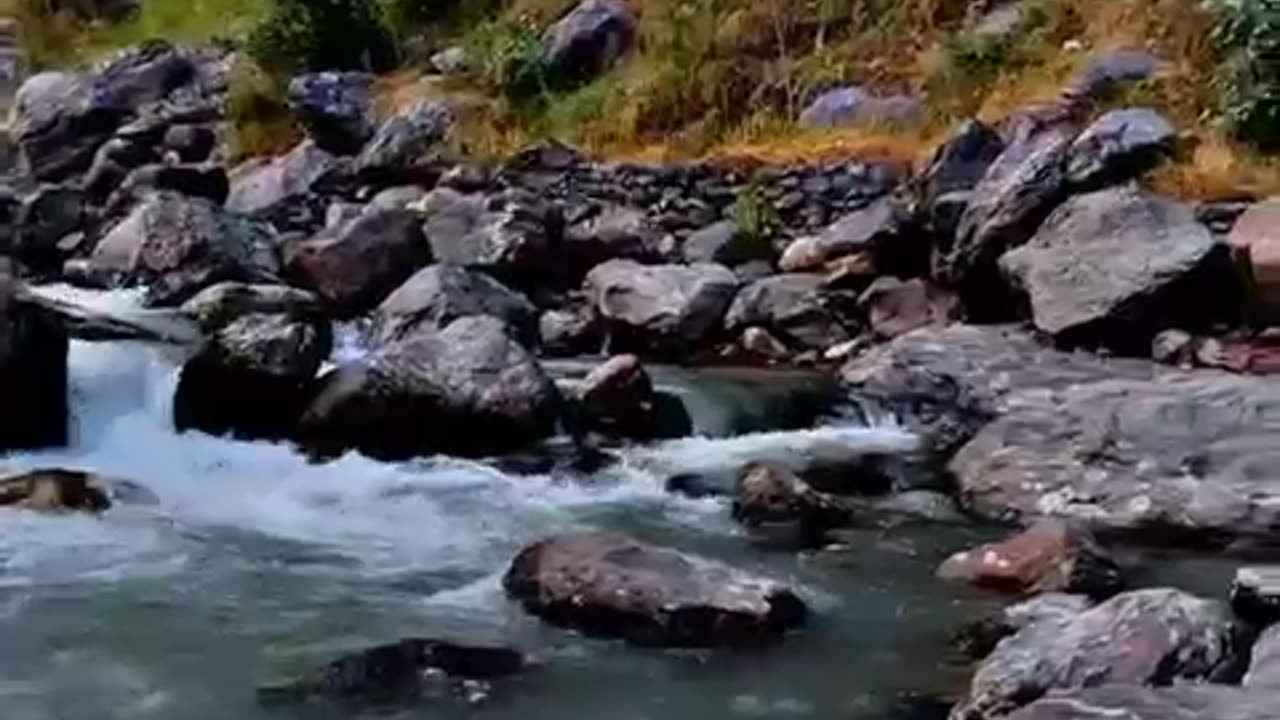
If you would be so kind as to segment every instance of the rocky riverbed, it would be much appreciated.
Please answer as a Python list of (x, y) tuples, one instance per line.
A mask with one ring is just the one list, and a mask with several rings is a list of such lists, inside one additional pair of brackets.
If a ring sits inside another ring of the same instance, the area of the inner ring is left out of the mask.
[[(1095, 63), (1059, 106), (1028, 109), (998, 124), (967, 123), (920, 169), (851, 160), (811, 166), (613, 164), (549, 142), (487, 167), (451, 152), (452, 110), (430, 99), (377, 117), (368, 75), (331, 72), (294, 79), (289, 95), (310, 136), (287, 154), (228, 167), (223, 139), (228, 53), (153, 41), (84, 72), (41, 72), (19, 90), (11, 136), (19, 162), (6, 169), (0, 285), (0, 469), (1, 703), (21, 718), (358, 716), (453, 717), (464, 706), (491, 718), (565, 715), (926, 718), (1267, 717), (1276, 596), (1264, 570), (1233, 576), (1239, 565), (1273, 560), (1280, 469), (1275, 200), (1192, 207), (1144, 189), (1142, 175), (1173, 151), (1176, 131), (1149, 109), (1091, 110), (1091, 95), (1132, 78)], [(768, 233), (734, 220), (744, 202), (766, 208), (779, 222)]]

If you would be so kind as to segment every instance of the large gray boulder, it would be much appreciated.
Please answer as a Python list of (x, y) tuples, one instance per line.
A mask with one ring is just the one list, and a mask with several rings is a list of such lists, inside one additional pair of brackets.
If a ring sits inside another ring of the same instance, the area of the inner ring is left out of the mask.
[(149, 284), (153, 303), (164, 305), (178, 305), (209, 285), (224, 281), (278, 282), (280, 265), (273, 232), (265, 225), (225, 211), (210, 201), (168, 193), (156, 193), (147, 197), (98, 242), (89, 261), (92, 271), (99, 275), (114, 275), (127, 281)]
[(1007, 716), (1007, 720), (1131, 720), (1270, 720), (1276, 716), (1274, 693), (1258, 691), (1243, 691), (1232, 686), (1186, 684), (1154, 688), (1131, 684), (1111, 684), (1053, 693)]
[(802, 623), (807, 612), (803, 601), (785, 585), (703, 559), (613, 534), (578, 534), (555, 537), (526, 547), (513, 561), (502, 580), (507, 594), (547, 622), (606, 637), (619, 637), (635, 644), (665, 646), (755, 645), (779, 639), (786, 631)]
[(435, 101), (423, 101), (393, 115), (380, 125), (355, 159), (355, 169), (365, 181), (393, 184), (428, 179), (434, 180), (441, 158), (440, 147), (447, 137), (455, 121), (453, 112), (445, 104)]
[(253, 159), (230, 171), (230, 190), (226, 204), (229, 209), (243, 213), (268, 213), (282, 204), (318, 192), (325, 184), (343, 171), (344, 166), (339, 159), (310, 140), (304, 140), (287, 153), (278, 157)]
[(1231, 614), (1223, 603), (1201, 599), (1173, 589), (1161, 588), (1127, 592), (1075, 616), (1050, 616), (1026, 626), (1001, 642), (977, 669), (965, 698), (953, 709), (951, 720), (987, 720), (1005, 715), (1053, 690), (1071, 690), (1109, 683), (1161, 685), (1180, 680), (1192, 682), (1210, 679), (1238, 660)]
[(111, 137), (124, 115), (120, 109), (101, 105), (94, 99), (91, 79), (87, 75), (56, 71), (37, 73), (27, 79), (16, 95), (10, 131), (28, 171), (39, 180), (53, 182), (62, 181), (88, 169), (98, 148)]
[(583, 0), (547, 31), (544, 64), (553, 75), (572, 81), (592, 77), (609, 68), (630, 49), (636, 35), (636, 20), (625, 0)]
[(279, 284), (255, 284), (229, 281), (216, 284), (204, 289), (182, 304), (181, 310), (192, 318), (207, 332), (215, 332), (243, 316), (251, 314), (284, 314), (296, 317), (318, 317), (322, 314), (320, 300), (313, 293)]
[(816, 235), (797, 238), (788, 245), (779, 261), (779, 266), (785, 273), (820, 269), (828, 262), (847, 255), (860, 254), (873, 258), (897, 237), (900, 229), (900, 220), (894, 200), (890, 197), (883, 197), (864, 207), (843, 215)]
[(923, 107), (919, 99), (908, 95), (877, 96), (860, 87), (848, 86), (830, 90), (819, 95), (799, 114), (800, 125), (811, 128), (830, 128), (854, 125), (887, 126), (910, 126), (919, 123), (923, 116)]
[(340, 72), (328, 71), (297, 76), (290, 81), (287, 95), (289, 103), (309, 135), (319, 147), (329, 152), (342, 155), (358, 153), (373, 133), (371, 98), (373, 75), (361, 72)]
[(552, 210), (536, 202), (504, 198), (489, 199), (476, 195), (463, 195), (448, 189), (438, 189), (429, 194), (421, 204), (428, 216), (423, 228), (436, 261), (485, 271), (509, 281), (538, 279), (553, 266), (552, 245), (555, 221)]
[(611, 260), (595, 267), (588, 274), (584, 286), (599, 315), (607, 325), (615, 349), (631, 349), (664, 353), (685, 351), (705, 344), (720, 325), (738, 287), (738, 281), (732, 272), (722, 266), (713, 264), (677, 265), (645, 265), (629, 260)]
[(437, 264), (420, 270), (386, 298), (375, 311), (370, 335), (374, 343), (379, 345), (398, 340), (423, 330), (433, 331), (442, 329), (459, 318), (471, 315), (488, 315), (502, 320), (521, 341), (528, 345), (534, 344), (538, 338), (537, 310), (523, 295), (507, 288), (487, 275), (453, 265)]
[(319, 389), (301, 421), (300, 438), (305, 447), (323, 456), (354, 448), (377, 458), (398, 458), (435, 453), (482, 455), (514, 450), (553, 433), (560, 406), (560, 394), (531, 353), (512, 338), (503, 322), (490, 316), (468, 316), (455, 321), (438, 333), (419, 333), (377, 349), (367, 357), (341, 366), (322, 378)]
[(0, 395), (5, 398), (5, 411), (0, 414), (0, 451), (60, 446), (67, 442), (68, 403), (67, 362), (68, 340), (65, 327), (59, 318), (42, 308), (23, 301), (20, 287), (0, 260)]
[(1132, 184), (1070, 198), (1047, 219), (1029, 243), (1006, 254), (999, 262), (1005, 273), (1028, 294), (1035, 326), (1062, 344), (1104, 345), (1123, 352), (1146, 355), (1157, 332), (1170, 327), (1196, 331), (1233, 318), (1239, 307), (1237, 277), (1226, 245), (1218, 242), (1187, 206), (1148, 194)]
[(1233, 538), (1264, 537), (1280, 520), (1280, 477), (1273, 471), (1280, 459), (1280, 385), (1263, 379), (1205, 371), (1150, 380), (1111, 380), (1041, 392), (1025, 392), (1011, 399), (1007, 411), (984, 428), (956, 454), (949, 467), (957, 479), (962, 500), (972, 512), (985, 517), (1007, 520), (1045, 515), (1076, 518), (1099, 531), (1137, 536), (1148, 542), (1219, 542)]
[(1173, 152), (1177, 134), (1173, 125), (1157, 112), (1147, 108), (1128, 108), (1107, 112), (1085, 129), (1071, 144), (1067, 161), (1067, 179), (1076, 189), (1093, 189), (1134, 179), (1157, 165)]
[(790, 345), (808, 349), (823, 349), (850, 339), (857, 333), (856, 308), (856, 294), (826, 289), (823, 275), (808, 273), (786, 273), (761, 279), (744, 286), (736, 295), (725, 317), (725, 329), (735, 335), (750, 327), (763, 327)]

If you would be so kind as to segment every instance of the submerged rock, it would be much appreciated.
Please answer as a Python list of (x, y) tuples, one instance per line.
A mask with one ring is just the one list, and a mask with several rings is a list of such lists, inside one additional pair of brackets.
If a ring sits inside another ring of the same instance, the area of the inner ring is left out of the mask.
[(852, 520), (851, 508), (835, 497), (813, 489), (792, 471), (780, 465), (758, 462), (749, 464), (743, 468), (738, 478), (737, 493), (732, 506), (732, 516), (736, 520), (750, 526), (770, 525), (779, 523), (794, 524), (797, 528), (800, 539), (805, 542), (819, 542), (827, 530), (848, 525)]
[[(296, 679), (283, 684), (259, 688), (258, 695), (260, 701), (273, 704), (321, 699), (343, 702), (380, 703), (421, 699), (442, 691), (448, 692), (461, 689), (455, 685), (462, 681), (490, 680), (518, 674), (528, 668), (528, 661), (520, 651), (508, 648), (472, 646), (436, 639), (411, 638), (346, 655)], [(432, 680), (445, 680), (444, 688)]]
[(983, 720), (1003, 716), (1053, 690), (1070, 690), (1108, 683), (1159, 685), (1181, 680), (1191, 682), (1209, 680), (1238, 660), (1231, 617), (1224, 605), (1170, 589), (1158, 588), (1125, 593), (1082, 613), (1065, 617), (1057, 616), (1033, 622), (999, 643), (977, 670), (966, 697), (952, 710), (952, 720)]
[(711, 335), (719, 325), (738, 287), (738, 280), (727, 268), (714, 264), (645, 266), (630, 260), (614, 260), (599, 265), (588, 274), (585, 285), (598, 313), (607, 325), (614, 349), (665, 353), (682, 352), (708, 344)]
[(1028, 595), (1049, 592), (1079, 593), (1093, 597), (1107, 597), (1121, 590), (1123, 582), (1118, 566), (1085, 527), (1056, 520), (1043, 520), (1021, 533), (1001, 542), (989, 544), (955, 554), (942, 563), (937, 574), (944, 579), (963, 581), (978, 586), (1015, 594)]
[(65, 445), (68, 437), (68, 392), (67, 355), (69, 344), (66, 327), (57, 315), (22, 300), (19, 284), (10, 275), (0, 259), (0, 397), (4, 397), (5, 409), (0, 415), (0, 451)]
[(786, 631), (804, 622), (806, 606), (791, 590), (775, 582), (706, 560), (617, 535), (576, 533), (545, 540), (521, 550), (502, 580), (508, 595), (522, 603), (526, 610), (549, 622), (594, 635), (622, 638), (635, 644), (682, 647), (752, 645), (778, 640)]
[(106, 482), (98, 476), (86, 472), (55, 469), (47, 469), (30, 472), (0, 479), (0, 506), (42, 511), (78, 511), (96, 513), (108, 509), (112, 505), (110, 491)]
[(536, 309), (523, 295), (507, 288), (487, 275), (452, 265), (436, 264), (419, 271), (388, 296), (375, 311), (370, 335), (375, 344), (380, 345), (400, 339), (423, 329), (439, 330), (460, 317), (471, 315), (488, 315), (502, 320), (523, 343), (530, 346), (535, 345), (538, 335)]

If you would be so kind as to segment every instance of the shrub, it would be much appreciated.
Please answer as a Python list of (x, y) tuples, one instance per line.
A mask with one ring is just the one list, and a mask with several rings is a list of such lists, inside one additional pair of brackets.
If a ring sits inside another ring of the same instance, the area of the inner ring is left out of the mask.
[(1225, 115), (1232, 129), (1239, 138), (1270, 150), (1280, 149), (1280, 0), (1220, 0), (1219, 24), (1216, 30), (1217, 39), (1232, 54), (1225, 66)]
[(519, 105), (545, 100), (549, 93), (549, 82), (543, 61), (544, 48), (540, 32), (530, 23), (519, 21), (498, 21), (482, 25), (470, 37), (468, 56), (478, 60), (478, 71), (484, 83)]
[(777, 211), (765, 196), (757, 184), (753, 183), (740, 190), (729, 210), (729, 215), (744, 243), (759, 248), (767, 248), (771, 239), (782, 223)]
[(383, 20), (380, 8), (370, 0), (273, 0), (270, 12), (250, 35), (249, 44), (251, 52), (264, 67), (274, 72), (288, 74), (308, 71), (331, 70), (359, 70), (384, 71), (396, 65), (397, 53), (393, 39)]
[(228, 85), (227, 109), (230, 133), (229, 149), (233, 160), (280, 153), (293, 146), (302, 136), (285, 98), (285, 89), (281, 80), (265, 71), (247, 58), (237, 60), (231, 68)]

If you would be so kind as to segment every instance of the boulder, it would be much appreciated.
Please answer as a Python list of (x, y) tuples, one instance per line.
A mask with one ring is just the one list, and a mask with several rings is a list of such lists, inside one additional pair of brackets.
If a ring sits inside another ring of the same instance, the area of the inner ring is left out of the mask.
[[(580, 214), (564, 229), (564, 260), (572, 264), (572, 277), (575, 281), (593, 267), (608, 260), (627, 259), (648, 263), (660, 262), (663, 258), (662, 245), (665, 232), (641, 210), (617, 205), (605, 205), (594, 207)], [(695, 261), (686, 256), (686, 260)]]
[(725, 329), (731, 333), (739, 333), (752, 326), (764, 328), (787, 344), (802, 348), (823, 349), (852, 338), (859, 328), (855, 316), (856, 295), (848, 292), (827, 290), (823, 276), (809, 273), (787, 273), (758, 280), (743, 287), (736, 295), (725, 317)]
[(1131, 684), (1110, 684), (1101, 686), (1053, 693), (1007, 716), (1007, 720), (1111, 720), (1119, 717), (1125, 720), (1269, 720), (1275, 716), (1275, 696), (1272, 692), (1246, 691), (1226, 685), (1178, 685), (1154, 688)]
[(783, 466), (764, 462), (757, 462), (746, 465), (740, 473), (731, 512), (734, 519), (750, 526), (756, 526), (783, 523), (796, 525), (801, 539), (819, 543), (827, 530), (848, 525), (853, 520), (851, 509), (834, 496), (815, 490), (791, 470)]
[(754, 645), (776, 640), (788, 630), (804, 622), (807, 607), (795, 593), (779, 583), (706, 560), (617, 535), (577, 534), (550, 538), (523, 549), (513, 561), (502, 581), (508, 595), (522, 604), (527, 611), (551, 623), (599, 636), (619, 637), (637, 645), (694, 646)]
[(954, 237), (948, 242), (942, 237), (933, 255), (933, 278), (961, 293), (971, 319), (1010, 319), (1010, 305), (1008, 295), (998, 274), (997, 263), (1002, 253), (1029, 240), (1042, 221), (1062, 198), (1065, 185), (1065, 162), (1073, 135), (1066, 128), (1052, 126), (1034, 131), (1024, 131), (1015, 136), (990, 166), (973, 190), (969, 201), (958, 221)]
[(413, 209), (427, 195), (427, 191), (416, 185), (402, 185), (387, 188), (377, 193), (370, 201), (366, 207), (375, 209), (396, 210)]
[(181, 311), (194, 318), (205, 332), (216, 332), (242, 316), (251, 314), (282, 315), (299, 318), (320, 317), (321, 309), (319, 299), (312, 293), (283, 285), (253, 284), (234, 282), (223, 282), (206, 288), (182, 304)]
[(545, 311), (539, 318), (539, 332), (542, 352), (549, 356), (571, 356), (600, 353), (605, 338), (600, 323), (592, 308), (584, 302), (575, 302), (565, 307)]
[(892, 198), (884, 197), (862, 208), (842, 216), (815, 236), (807, 236), (796, 239), (787, 247), (779, 261), (779, 268), (785, 272), (795, 272), (820, 268), (830, 261), (843, 256), (866, 252), (874, 257), (879, 249), (892, 243), (901, 229), (897, 209)]
[(830, 90), (819, 95), (799, 116), (800, 125), (810, 128), (831, 128), (854, 125), (862, 125), (899, 127), (917, 125), (923, 118), (923, 109), (920, 100), (910, 95), (875, 96), (860, 87), (850, 86)]
[[(529, 660), (518, 650), (502, 647), (471, 646), (438, 639), (410, 638), (348, 654), (286, 683), (260, 688), (257, 696), (265, 703), (303, 702), (315, 699), (384, 704), (419, 700), (442, 691), (448, 693), (461, 690), (460, 682), (489, 680), (517, 674), (528, 668)], [(443, 687), (432, 682), (443, 679)]]
[(415, 213), (405, 210), (374, 210), (362, 214), (339, 227), (321, 231), (319, 235), (288, 248), (285, 257), (287, 272), (297, 283), (313, 291), (335, 313), (345, 316), (356, 315), (374, 306), (431, 259), (431, 253)]
[(66, 236), (81, 229), (86, 211), (87, 200), (83, 191), (68, 185), (44, 185), (25, 197), (17, 211), (14, 245), (11, 249), (12, 254), (28, 267), (42, 271), (61, 269), (63, 254), (58, 243)]
[(575, 415), (572, 430), (579, 433), (588, 432), (612, 438), (648, 439), (683, 436), (691, 432), (691, 421), (680, 400), (656, 392), (649, 375), (635, 355), (624, 354), (612, 357), (592, 370), (577, 388)]
[(772, 256), (772, 251), (767, 242), (755, 239), (739, 231), (735, 222), (727, 220), (712, 224), (694, 232), (685, 239), (682, 246), (683, 258), (690, 263), (708, 262), (732, 266), (756, 260), (769, 260)]
[(743, 329), (737, 341), (737, 347), (748, 354), (767, 361), (783, 361), (791, 357), (791, 352), (787, 345), (763, 327), (750, 326)]
[(1280, 197), (1275, 197), (1252, 206), (1237, 220), (1228, 238), (1228, 242), (1245, 271), (1248, 281), (1251, 321), (1263, 325), (1270, 323), (1280, 324)]
[(1000, 641), (1033, 624), (1047, 624), (1064, 628), (1074, 617), (1083, 613), (1094, 605), (1086, 596), (1051, 592), (1037, 595), (1021, 602), (1003, 607), (976, 620), (966, 623), (950, 636), (949, 645), (966, 657), (980, 660), (990, 655)]
[(311, 387), (322, 362), (329, 356), (332, 344), (331, 330), (325, 322), (293, 319), (286, 315), (247, 314), (233, 321), (211, 336), (183, 366), (173, 402), (174, 425), (179, 432), (194, 429), (217, 435), (228, 434), (247, 439), (290, 437), (309, 400)]
[(959, 316), (958, 301), (954, 296), (924, 280), (917, 278), (905, 281), (889, 276), (878, 278), (858, 298), (858, 304), (865, 314), (871, 328), (879, 338), (890, 339), (929, 325), (941, 327), (949, 324)]
[(1245, 566), (1237, 569), (1230, 591), (1231, 605), (1237, 616), (1254, 625), (1261, 627), (1269, 626), (1280, 621), (1280, 570), (1273, 566)]
[(289, 104), (308, 134), (320, 148), (335, 154), (344, 155), (358, 153), (373, 133), (371, 98), (373, 76), (367, 73), (326, 71), (294, 77), (289, 83), (287, 94)]
[(375, 311), (370, 336), (376, 346), (398, 340), (425, 329), (431, 331), (442, 329), (459, 318), (471, 315), (485, 315), (495, 317), (507, 324), (513, 334), (526, 345), (533, 346), (537, 340), (537, 309), (522, 295), (507, 288), (489, 276), (452, 265), (436, 264), (420, 270), (386, 298)]
[(0, 397), (4, 397), (8, 411), (0, 415), (0, 451), (66, 445), (68, 434), (67, 331), (59, 317), (22, 299), (16, 281), (0, 265)]
[(1238, 311), (1237, 279), (1226, 246), (1218, 243), (1185, 205), (1144, 193), (1135, 186), (1122, 186), (1073, 197), (1061, 206), (1046, 220), (1030, 243), (1006, 253), (999, 263), (1006, 274), (1028, 294), (1035, 326), (1064, 345), (1102, 345), (1124, 353), (1147, 355), (1155, 334), (1172, 325), (1194, 332), (1234, 318)]
[(614, 350), (641, 350), (659, 353), (679, 352), (705, 345), (720, 324), (737, 289), (737, 279), (730, 270), (716, 264), (674, 265), (645, 265), (629, 260), (611, 260), (597, 266), (588, 273), (584, 286), (597, 312), (605, 322)]
[(1062, 352), (1043, 346), (1022, 330), (1009, 327), (956, 325), (944, 328), (921, 328), (849, 361), (840, 372), (843, 379), (856, 393), (894, 413), (909, 427), (923, 435), (933, 450), (946, 458), (992, 420), (1008, 410), (1017, 394), (1056, 392), (1078, 385), (1117, 378), (1150, 379), (1163, 369), (1150, 362)]
[(1008, 539), (954, 554), (940, 565), (937, 575), (943, 579), (961, 581), (977, 586), (1018, 595), (1030, 595), (1049, 592), (1077, 593), (1097, 598), (1108, 597), (1122, 589), (1123, 583), (1119, 567), (1084, 526), (1051, 519), (1038, 522), (1026, 530)]
[(77, 511), (95, 513), (104, 511), (112, 506), (110, 491), (103, 479), (93, 474), (77, 471), (51, 469), (30, 472), (0, 479), (0, 506), (41, 511)]
[(177, 164), (151, 163), (133, 169), (116, 188), (106, 204), (105, 212), (110, 216), (118, 210), (123, 211), (151, 192), (168, 191), (191, 197), (204, 198), (221, 206), (226, 200), (230, 190), (228, 175), (221, 166), (212, 164)]
[(186, 163), (201, 163), (209, 160), (219, 140), (217, 131), (211, 126), (200, 124), (174, 124), (166, 128), (162, 141), (164, 148), (177, 154), (179, 161)]
[(551, 76), (576, 81), (597, 75), (610, 67), (630, 49), (636, 34), (636, 20), (625, 0), (583, 0), (549, 29), (544, 40), (545, 45), (544, 64)]
[(1211, 679), (1236, 661), (1235, 630), (1228, 611), (1221, 603), (1204, 600), (1173, 589), (1159, 588), (1126, 592), (1078, 615), (1048, 618), (1030, 624), (999, 643), (977, 669), (965, 698), (953, 709), (951, 720), (983, 720), (1004, 716), (1054, 690), (1072, 690), (1109, 683), (1161, 685), (1179, 681), (1193, 682)]
[(1157, 112), (1147, 108), (1129, 108), (1109, 111), (1088, 126), (1071, 144), (1067, 158), (1067, 181), (1078, 190), (1090, 190), (1135, 179), (1157, 165), (1173, 153), (1177, 135), (1173, 125)]
[(486, 271), (512, 283), (543, 277), (554, 268), (551, 249), (558, 227), (554, 210), (547, 206), (518, 199), (499, 199), (492, 201), (480, 196), (464, 196), (448, 189), (432, 191), (422, 204), (428, 215), (423, 229), (436, 261)]
[(454, 115), (447, 105), (435, 101), (422, 101), (390, 117), (380, 125), (355, 160), (355, 169), (364, 181), (386, 184), (411, 183), (420, 179), (434, 181), (439, 172), (441, 145), (447, 137), (454, 123)]
[(197, 68), (187, 53), (163, 39), (152, 39), (120, 52), (97, 65), (91, 75), (92, 91), (94, 104), (114, 109), (123, 114), (134, 115), (146, 105), (163, 99), (179, 88), (196, 80)]
[(57, 182), (71, 178), (89, 168), (99, 147), (113, 134), (124, 114), (120, 109), (102, 104), (94, 97), (92, 80), (87, 75), (51, 71), (35, 74), (25, 81), (14, 99), (13, 121), (9, 130), (26, 168), (36, 179), (47, 182)]
[(230, 172), (230, 191), (225, 205), (234, 212), (268, 214), (283, 204), (318, 192), (344, 173), (345, 166), (339, 159), (310, 140), (304, 140), (287, 153), (278, 157), (249, 160)]
[(956, 454), (950, 465), (967, 508), (981, 516), (1006, 520), (1046, 515), (1079, 519), (1100, 532), (1135, 536), (1147, 543), (1220, 543), (1233, 538), (1265, 537), (1280, 519), (1279, 486), (1271, 469), (1280, 457), (1280, 425), (1267, 420), (1280, 410), (1280, 386), (1265, 379), (1203, 371), (1191, 374), (1171, 374), (1155, 380), (1111, 380), (1041, 392), (1023, 392), (1010, 400), (1008, 410), (989, 424)]
[(1097, 99), (1126, 82), (1136, 82), (1149, 79), (1155, 75), (1157, 68), (1157, 60), (1147, 52), (1133, 49), (1121, 48), (1106, 51), (1093, 56), (1080, 75), (1074, 82), (1069, 92), (1083, 100)]
[(503, 322), (487, 315), (460, 318), (438, 333), (419, 333), (381, 347), (362, 359), (343, 365), (322, 378), (319, 389), (302, 419), (300, 436), (305, 447), (324, 456), (353, 448), (377, 458), (398, 458), (441, 452), (478, 456), (509, 451), (553, 433), (561, 402), (555, 386), (529, 352), (510, 337)]
[(273, 282), (278, 280), (280, 265), (275, 243), (275, 235), (267, 226), (227, 212), (210, 201), (165, 192), (150, 194), (98, 242), (90, 259), (91, 272), (102, 275), (114, 275), (129, 281), (150, 284), (151, 302), (161, 305), (178, 305), (209, 285), (224, 281)]
[(1244, 687), (1252, 689), (1265, 689), (1273, 692), (1280, 687), (1280, 625), (1271, 625), (1262, 632), (1252, 646), (1251, 657), (1248, 670), (1242, 681)]

